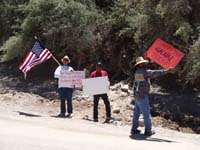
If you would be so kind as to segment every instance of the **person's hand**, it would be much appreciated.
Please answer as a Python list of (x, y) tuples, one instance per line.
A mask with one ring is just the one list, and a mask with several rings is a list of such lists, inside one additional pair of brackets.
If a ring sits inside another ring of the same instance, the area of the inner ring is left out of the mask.
[(175, 69), (172, 67), (170, 67), (165, 70), (169, 73), (175, 73)]

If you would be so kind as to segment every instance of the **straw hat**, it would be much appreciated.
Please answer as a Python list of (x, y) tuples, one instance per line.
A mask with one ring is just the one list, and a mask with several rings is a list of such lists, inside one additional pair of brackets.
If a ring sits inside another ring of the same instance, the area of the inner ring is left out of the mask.
[(68, 60), (69, 64), (71, 61), (67, 55), (65, 56), (61, 59), (62, 63), (64, 60)]
[(150, 61), (146, 60), (142, 57), (138, 57), (137, 59), (136, 57), (136, 62), (135, 67), (140, 64), (144, 64), (142, 63), (148, 64), (149, 62)]

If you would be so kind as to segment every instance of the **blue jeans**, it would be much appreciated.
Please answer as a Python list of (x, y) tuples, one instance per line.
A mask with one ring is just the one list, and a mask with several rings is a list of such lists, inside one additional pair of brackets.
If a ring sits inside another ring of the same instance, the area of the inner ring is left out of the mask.
[(73, 111), (72, 101), (72, 97), (73, 89), (71, 88), (59, 88), (59, 94), (61, 102), (60, 109), (61, 107), (61, 113), (65, 114), (66, 112), (65, 100), (67, 99), (67, 111), (68, 113), (72, 113)]
[(139, 125), (139, 118), (141, 111), (142, 113), (144, 118), (145, 132), (151, 131), (152, 126), (151, 123), (151, 117), (150, 112), (149, 99), (148, 95), (145, 95), (145, 96), (141, 98), (139, 97), (138, 96), (135, 100), (135, 106), (133, 114), (132, 129), (130, 130), (137, 130), (137, 129)]

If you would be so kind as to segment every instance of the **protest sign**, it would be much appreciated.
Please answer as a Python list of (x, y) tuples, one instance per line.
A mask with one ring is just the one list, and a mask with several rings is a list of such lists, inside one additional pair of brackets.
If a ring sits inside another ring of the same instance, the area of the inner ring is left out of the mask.
[(183, 58), (185, 54), (180, 51), (179, 50), (175, 48), (171, 45), (165, 42), (158, 38), (148, 50), (145, 55), (166, 69), (170, 68), (174, 68), (181, 60)]
[(82, 83), (81, 80), (85, 78), (85, 71), (72, 71), (62, 70), (61, 72), (60, 70), (59, 83), (58, 81), (59, 88), (62, 87), (76, 88), (80, 88), (82, 87)]
[(83, 90), (83, 95), (91, 95), (104, 94), (108, 92), (109, 90), (109, 84), (108, 77), (106, 76), (104, 76), (102, 77), (91, 78), (85, 79), (82, 80)]

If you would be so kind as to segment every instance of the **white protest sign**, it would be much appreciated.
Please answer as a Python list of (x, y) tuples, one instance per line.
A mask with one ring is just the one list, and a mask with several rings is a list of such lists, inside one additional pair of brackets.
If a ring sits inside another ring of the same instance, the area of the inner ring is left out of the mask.
[(60, 73), (59, 80), (58, 84), (59, 88), (62, 87), (76, 88), (80, 88), (82, 87), (82, 83), (81, 80), (85, 78), (85, 71), (73, 71), (61, 70)]
[(108, 77), (106, 76), (104, 76), (102, 77), (91, 78), (85, 79), (82, 80), (83, 90), (83, 95), (93, 95), (104, 94), (108, 92), (109, 90), (109, 84)]

